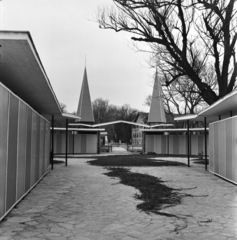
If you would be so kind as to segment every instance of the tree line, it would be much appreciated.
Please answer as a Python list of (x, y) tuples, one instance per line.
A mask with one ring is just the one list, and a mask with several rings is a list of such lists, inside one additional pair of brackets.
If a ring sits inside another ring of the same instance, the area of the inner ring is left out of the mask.
[[(93, 101), (92, 100), (92, 105), (95, 122), (95, 124), (102, 123), (110, 122), (119, 120), (132, 121), (135, 119), (138, 113), (138, 110), (130, 107), (130, 105), (126, 104), (125, 104), (121, 106), (117, 106), (109, 103), (109, 101), (105, 99), (99, 98), (98, 98)], [(105, 130), (108, 134), (108, 140), (110, 141), (119, 142), (119, 140), (124, 143), (128, 143), (128, 145), (131, 141), (132, 126), (127, 124), (121, 123), (110, 125), (101, 127), (106, 129)], [(65, 127), (65, 120), (55, 120), (55, 126), (58, 127)], [(66, 113), (67, 112), (66, 105), (62, 103), (60, 103), (61, 110)], [(69, 122), (76, 122), (73, 120), (69, 120)], [(71, 113), (76, 115), (76, 112)]]
[[(130, 122), (134, 120), (137, 116), (138, 110), (136, 109), (131, 108), (129, 104), (125, 104), (122, 106), (117, 106), (109, 103), (109, 101), (105, 99), (100, 98), (96, 98), (92, 103), (93, 110), (95, 121), (95, 123), (102, 123), (120, 120), (130, 121)], [(105, 126), (103, 127), (108, 134), (108, 137), (109, 141), (119, 142), (120, 139), (123, 143), (130, 143), (131, 139), (132, 126), (128, 124), (122, 123), (118, 123), (120, 124), (116, 124)]]

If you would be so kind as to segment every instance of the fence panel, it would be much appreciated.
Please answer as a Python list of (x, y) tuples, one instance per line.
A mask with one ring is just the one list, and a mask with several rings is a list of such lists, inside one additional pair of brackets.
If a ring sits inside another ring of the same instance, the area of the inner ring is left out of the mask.
[(214, 173), (233, 182), (237, 183), (237, 170), (236, 172), (237, 166), (237, 117), (234, 117), (226, 119), (210, 124), (209, 130), (210, 132), (210, 166), (209, 170)]
[[(48, 169), (49, 163), (50, 125), (48, 121), (43, 118), (3, 85), (0, 83), (0, 220), (8, 213), (21, 197), (25, 195), (30, 188), (45, 174)], [(44, 160), (47, 166), (44, 168), (39, 164)], [(47, 157), (47, 161), (43, 158)]]
[(8, 125), (8, 121), (9, 101), (9, 93), (6, 89), (1, 86), (0, 87), (0, 217), (3, 216), (6, 210), (6, 174), (7, 164), (8, 134), (8, 129), (9, 129)]

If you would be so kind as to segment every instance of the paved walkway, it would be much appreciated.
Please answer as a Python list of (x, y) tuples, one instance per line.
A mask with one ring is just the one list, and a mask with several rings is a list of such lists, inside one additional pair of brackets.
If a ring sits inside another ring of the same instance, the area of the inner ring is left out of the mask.
[(112, 154), (119, 155), (124, 155), (122, 154), (126, 155), (133, 154), (125, 149), (126, 148), (120, 147), (113, 147), (112, 150)]
[(176, 214), (181, 218), (173, 218), (136, 211), (136, 206), (139, 202), (132, 197), (138, 190), (118, 183), (118, 179), (112, 179), (102, 174), (108, 171), (101, 167), (93, 166), (86, 164), (87, 159), (69, 159), (69, 166), (55, 165), (55, 169), (48, 174), (39, 184), (10, 214), (0, 225), (0, 240), (17, 240), (21, 239), (40, 240), (50, 239), (61, 240), (111, 240), (115, 239), (128, 240), (179, 240), (183, 239), (190, 240), (201, 240), (205, 239), (212, 240), (232, 240), (237, 239), (237, 187), (206, 172), (200, 168), (176, 167), (150, 167), (132, 168), (132, 171), (150, 174), (167, 180), (166, 185), (178, 188), (194, 188), (181, 191), (197, 196), (185, 198), (181, 204), (175, 207), (164, 209), (165, 212)]

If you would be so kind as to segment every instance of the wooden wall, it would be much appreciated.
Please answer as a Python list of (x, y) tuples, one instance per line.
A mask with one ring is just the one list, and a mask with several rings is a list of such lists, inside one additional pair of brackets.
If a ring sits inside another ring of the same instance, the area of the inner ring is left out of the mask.
[[(72, 131), (68, 131), (68, 154), (73, 154), (73, 153), (77, 154), (86, 153), (84, 154), (91, 153), (97, 153), (97, 141), (98, 143), (97, 136), (97, 132), (87, 133), (80, 132), (82, 133), (72, 135)], [(65, 131), (55, 131), (54, 136), (54, 153), (57, 154), (65, 154), (66, 150), (66, 136)]]
[(210, 136), (210, 154), (209, 171), (219, 175), (237, 184), (237, 117), (232, 117), (227, 119), (226, 119), (210, 124), (209, 128)]
[(4, 216), (27, 191), (48, 171), (50, 152), (50, 124), (47, 120), (43, 118), (30, 107), (11, 92), (7, 88), (0, 84), (0, 221)]
[[(164, 135), (150, 134), (146, 134), (146, 152), (155, 152), (159, 154), (187, 154), (187, 136), (185, 135)], [(190, 143), (191, 145), (190, 150), (190, 154), (195, 155), (202, 151), (204, 155), (205, 151), (205, 142), (204, 135), (189, 135), (191, 136)], [(207, 137), (207, 148), (208, 146), (208, 135)]]

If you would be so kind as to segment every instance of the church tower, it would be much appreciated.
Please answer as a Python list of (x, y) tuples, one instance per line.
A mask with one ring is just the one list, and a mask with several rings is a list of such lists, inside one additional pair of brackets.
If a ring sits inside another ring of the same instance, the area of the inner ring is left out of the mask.
[(160, 82), (158, 78), (157, 71), (156, 74), (154, 84), (152, 97), (151, 102), (150, 110), (147, 123), (149, 124), (166, 123), (166, 116), (165, 114), (163, 102), (161, 94), (161, 86)]
[(81, 90), (78, 107), (77, 111), (77, 115), (82, 118), (81, 119), (80, 122), (87, 123), (93, 123), (95, 122), (94, 117), (91, 101), (89, 88), (87, 74), (86, 67), (85, 67), (83, 79)]

